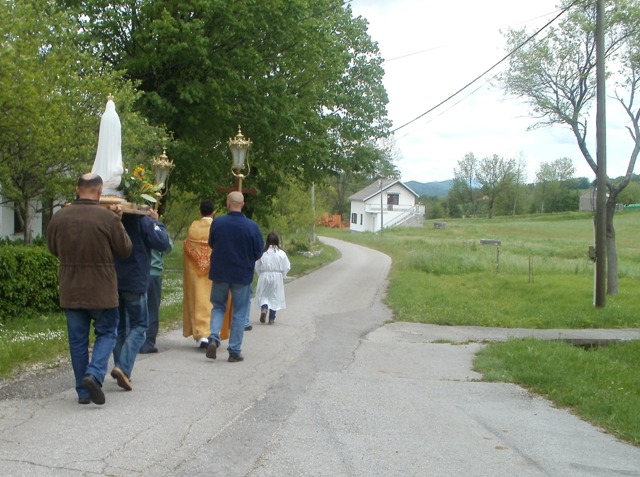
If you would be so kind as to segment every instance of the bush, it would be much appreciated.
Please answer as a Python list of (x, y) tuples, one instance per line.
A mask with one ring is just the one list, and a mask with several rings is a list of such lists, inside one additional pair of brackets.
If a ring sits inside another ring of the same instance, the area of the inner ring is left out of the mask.
[(58, 280), (57, 276), (58, 260), (43, 247), (38, 246), (0, 245), (0, 320), (2, 320), (20, 315), (54, 311), (58, 310)]
[(283, 244), (283, 249), (289, 254), (294, 254), (299, 253), (306, 252), (310, 250), (310, 244), (309, 239), (304, 239), (295, 237), (289, 240), (288, 244)]

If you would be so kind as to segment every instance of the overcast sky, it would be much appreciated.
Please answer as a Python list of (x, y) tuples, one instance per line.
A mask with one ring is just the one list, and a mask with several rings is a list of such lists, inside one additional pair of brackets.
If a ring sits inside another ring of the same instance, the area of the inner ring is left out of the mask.
[[(499, 31), (526, 26), (531, 33), (557, 15), (556, 0), (515, 1), (511, 0), (461, 0), (441, 2), (422, 0), (353, 0), (350, 4), (355, 16), (362, 16), (369, 21), (369, 34), (378, 44), (383, 58), (385, 71), (384, 84), (389, 96), (388, 113), (395, 129), (426, 112), (488, 69), (505, 55), (505, 42)], [(506, 158), (524, 157), (527, 163), (528, 181), (534, 181), (540, 162), (551, 162), (562, 157), (571, 157), (578, 177), (596, 178), (579, 151), (572, 133), (566, 127), (558, 126), (526, 131), (534, 122), (528, 115), (528, 108), (519, 100), (505, 97), (503, 92), (487, 82), (500, 70), (496, 69), (449, 102), (394, 134), (400, 157), (398, 165), (404, 181), (430, 182), (452, 179), (459, 159), (471, 151), (480, 159), (497, 154)], [(608, 176), (615, 177), (625, 173), (632, 145), (621, 116), (614, 111), (615, 103), (608, 99), (607, 166)], [(591, 113), (590, 134), (595, 138), (595, 105)], [(595, 159), (596, 151), (593, 138), (590, 150)]]

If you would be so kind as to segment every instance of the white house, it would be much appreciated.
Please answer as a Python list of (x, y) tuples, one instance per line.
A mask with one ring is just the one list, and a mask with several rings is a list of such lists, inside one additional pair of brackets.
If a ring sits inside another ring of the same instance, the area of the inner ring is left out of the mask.
[[(16, 215), (13, 204), (12, 202), (3, 202), (2, 196), (0, 196), (0, 239), (9, 239), (11, 240), (22, 239), (24, 235), (22, 226)], [(38, 212), (32, 217), (31, 228), (32, 237), (35, 238), (43, 234), (42, 225), (42, 214)]]
[(349, 197), (351, 205), (350, 230), (360, 232), (376, 232), (384, 228), (396, 226), (423, 226), (425, 209), (423, 205), (417, 205), (416, 200), (419, 196), (407, 186), (397, 179), (382, 179), (374, 182), (360, 191)]

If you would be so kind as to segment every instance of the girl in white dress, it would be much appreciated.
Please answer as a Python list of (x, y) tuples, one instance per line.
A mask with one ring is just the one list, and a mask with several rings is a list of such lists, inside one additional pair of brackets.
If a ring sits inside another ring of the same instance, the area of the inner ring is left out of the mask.
[(265, 323), (267, 316), (269, 325), (274, 324), (277, 311), (286, 308), (284, 289), (284, 279), (290, 269), (290, 262), (286, 253), (280, 248), (278, 235), (274, 232), (270, 232), (265, 242), (265, 249), (261, 258), (256, 261), (255, 270), (258, 274), (258, 278), (255, 295), (256, 299), (256, 303), (261, 309), (260, 322)]

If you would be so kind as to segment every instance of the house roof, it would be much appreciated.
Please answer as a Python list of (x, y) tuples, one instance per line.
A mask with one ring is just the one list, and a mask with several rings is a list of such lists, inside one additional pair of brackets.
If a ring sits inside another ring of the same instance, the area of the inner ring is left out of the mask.
[[(355, 193), (349, 197), (349, 201), (365, 201), (379, 194), (380, 192), (388, 189), (396, 184), (399, 184), (412, 193), (415, 197), (419, 197), (419, 195), (399, 180), (397, 179), (380, 179), (382, 180), (377, 180), (363, 189)], [(379, 185), (379, 181), (381, 182), (381, 186)]]

